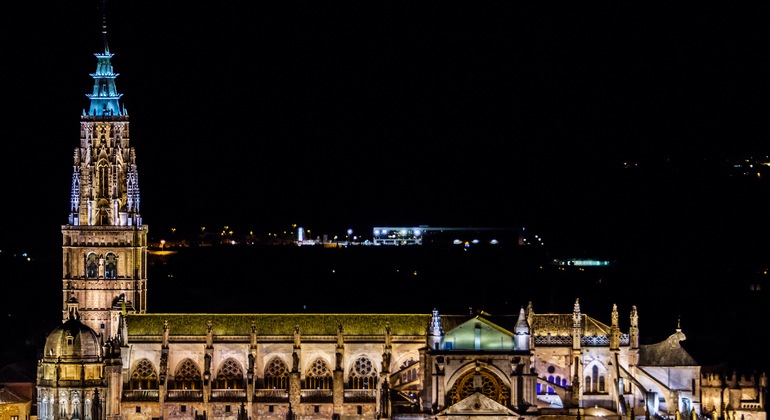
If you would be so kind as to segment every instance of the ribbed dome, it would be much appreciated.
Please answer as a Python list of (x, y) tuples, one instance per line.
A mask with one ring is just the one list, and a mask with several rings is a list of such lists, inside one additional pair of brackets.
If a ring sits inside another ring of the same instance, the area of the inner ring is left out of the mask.
[(98, 361), (101, 351), (100, 343), (97, 335), (94, 330), (73, 317), (51, 332), (48, 336), (46, 340), (44, 357), (45, 361), (54, 362), (60, 357), (63, 362), (76, 362)]

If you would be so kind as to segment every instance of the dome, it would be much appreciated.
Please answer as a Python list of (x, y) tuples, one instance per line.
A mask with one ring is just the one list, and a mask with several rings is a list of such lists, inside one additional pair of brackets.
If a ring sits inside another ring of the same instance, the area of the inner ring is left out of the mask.
[(99, 337), (93, 329), (84, 324), (73, 316), (51, 332), (47, 337), (44, 352), (44, 358), (46, 361), (53, 362), (60, 358), (62, 362), (77, 362), (98, 361), (101, 353), (101, 347)]

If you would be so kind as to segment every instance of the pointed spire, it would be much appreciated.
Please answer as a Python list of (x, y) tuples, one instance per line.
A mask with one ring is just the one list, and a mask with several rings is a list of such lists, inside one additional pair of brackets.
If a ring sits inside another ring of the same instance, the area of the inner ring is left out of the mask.
[(107, 34), (106, 11), (106, 4), (107, 0), (102, 0), (102, 32), (104, 52), (109, 54), (109, 49), (107, 39)]
[(579, 302), (579, 298), (577, 298), (574, 305), (573, 312), (573, 328), (579, 328), (581, 325), (581, 310)]
[(677, 323), (677, 327), (676, 331), (679, 332), (681, 332), (681, 315), (679, 315), (678, 318)]
[(515, 350), (519, 351), (523, 351), (530, 350), (530, 329), (529, 325), (527, 321), (526, 314), (524, 307), (522, 306), (520, 310), (519, 316), (514, 328), (515, 346)]
[(110, 58), (114, 55), (110, 53), (107, 41), (106, 10), (106, 0), (102, 0), (102, 33), (104, 52), (95, 54), (98, 60), (96, 72), (91, 74), (95, 81), (93, 93), (85, 95), (91, 99), (91, 104), (88, 113), (91, 116), (118, 116), (122, 115), (119, 100), (122, 95), (117, 92), (115, 85), (115, 78), (119, 75), (113, 72), (113, 69)]
[(524, 333), (529, 335), (529, 326), (527, 322), (525, 310), (523, 305), (520, 310), (519, 316), (516, 324), (515, 325), (515, 334)]
[(613, 308), (611, 318), (612, 316), (612, 326), (618, 326), (618, 312), (617, 305), (615, 304), (613, 304)]

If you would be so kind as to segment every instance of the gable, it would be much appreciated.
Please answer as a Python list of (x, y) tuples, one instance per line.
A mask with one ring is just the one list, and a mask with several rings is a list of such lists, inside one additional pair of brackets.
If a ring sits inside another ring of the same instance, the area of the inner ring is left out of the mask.
[(515, 412), (485, 396), (481, 392), (476, 392), (468, 397), (440, 412), (437, 416), (467, 416), (471, 415), (476, 416), (518, 416)]
[(459, 325), (445, 334), (443, 344), (443, 348), (447, 350), (514, 350), (514, 344), (513, 334), (481, 317), (476, 317)]

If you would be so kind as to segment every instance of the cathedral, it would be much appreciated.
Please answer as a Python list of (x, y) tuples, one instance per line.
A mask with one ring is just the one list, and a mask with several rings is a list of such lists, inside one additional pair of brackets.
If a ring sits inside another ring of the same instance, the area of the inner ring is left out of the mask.
[(37, 372), (37, 417), (46, 420), (156, 420), (338, 419), (342, 420), (486, 418), (490, 419), (611, 417), (766, 420), (767, 379), (765, 375), (740, 376), (735, 372), (705, 372), (680, 344), (686, 337), (680, 328), (660, 344), (641, 345), (637, 307), (623, 309), (631, 327), (626, 333), (619, 329), (620, 310), (614, 305), (595, 317), (582, 313), (579, 300), (560, 314), (539, 314), (531, 303), (512, 315), (473, 314), (469, 315), (425, 314), (153, 314), (147, 308), (147, 227), (141, 218), (136, 153), (130, 145), (129, 119), (116, 88), (105, 27), (103, 23), (103, 52), (95, 54), (97, 62), (89, 108), (81, 116), (80, 140), (74, 154), (69, 224), (62, 226), (62, 324), (49, 334)]

